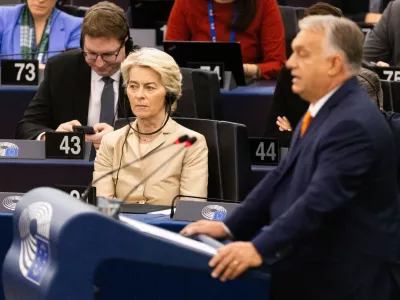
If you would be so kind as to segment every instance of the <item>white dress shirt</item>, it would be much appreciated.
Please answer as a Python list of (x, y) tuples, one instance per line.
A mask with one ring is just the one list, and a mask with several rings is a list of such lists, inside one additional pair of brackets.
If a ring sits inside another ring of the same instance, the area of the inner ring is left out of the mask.
[[(100, 119), (101, 105), (101, 97), (105, 82), (102, 80), (102, 76), (100, 76), (95, 72), (91, 69), (91, 86), (89, 102), (88, 115), (88, 120), (87, 125), (92, 126), (98, 123)], [(117, 71), (117, 72), (110, 76), (114, 80), (113, 83), (114, 93), (115, 97), (114, 102), (115, 103), (114, 110), (114, 121), (117, 117), (118, 105), (119, 92), (120, 70)], [(41, 137), (46, 133), (44, 132), (39, 134), (36, 140), (41, 140)]]
[(329, 92), (324, 96), (314, 103), (311, 103), (308, 109), (308, 110), (313, 118), (315, 118), (315, 117), (320, 110), (335, 92), (339, 89), (341, 85), (340, 85)]
[[(87, 125), (92, 126), (99, 123), (101, 108), (101, 97), (105, 82), (102, 80), (103, 76), (99, 76), (95, 71), (91, 70), (91, 88), (89, 102), (88, 116), (88, 120)], [(117, 115), (118, 107), (119, 87), (120, 75), (121, 73), (119, 69), (117, 72), (110, 76), (113, 80), (114, 96), (115, 96), (114, 103), (115, 103), (114, 108), (114, 120), (117, 118), (116, 113)]]

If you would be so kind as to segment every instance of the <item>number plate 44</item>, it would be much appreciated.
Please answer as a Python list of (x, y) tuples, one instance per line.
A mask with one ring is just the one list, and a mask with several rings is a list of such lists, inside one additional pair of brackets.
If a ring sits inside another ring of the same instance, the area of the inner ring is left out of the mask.
[(280, 152), (279, 143), (278, 139), (264, 138), (249, 138), (250, 143), (251, 159), (251, 164), (266, 165), (278, 165), (280, 160)]

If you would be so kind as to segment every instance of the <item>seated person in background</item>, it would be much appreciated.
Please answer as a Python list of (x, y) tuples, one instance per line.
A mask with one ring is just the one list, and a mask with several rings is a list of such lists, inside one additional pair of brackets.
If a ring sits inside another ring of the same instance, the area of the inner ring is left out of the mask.
[(92, 142), (97, 149), (104, 135), (113, 131), (114, 121), (117, 115), (125, 118), (122, 108), (125, 101), (120, 72), (120, 65), (130, 51), (134, 50), (135, 46), (129, 36), (129, 29), (126, 22), (126, 18), (123, 10), (115, 4), (106, 1), (97, 3), (88, 10), (83, 20), (82, 27), (82, 50), (72, 50), (51, 58), (46, 67), (43, 80), (40, 85), (37, 93), (25, 111), (24, 115), (17, 127), (15, 136), (19, 139), (45, 139), (45, 133), (55, 131), (72, 132), (72, 125), (92, 125), (97, 133), (93, 135), (86, 135), (86, 140)]
[[(278, 77), (276, 86), (271, 106), (268, 114), (266, 128), (264, 135), (266, 137), (275, 138), (279, 138), (280, 142), (280, 146), (287, 147), (289, 146), (292, 133), (291, 134), (292, 127), (294, 128), (307, 110), (309, 105), (306, 101), (302, 100), (299, 95), (292, 92), (292, 76), (289, 69), (284, 65)], [(344, 15), (340, 9), (324, 2), (318, 2), (309, 8), (305, 9), (304, 15), (305, 17), (313, 15), (332, 15), (338, 17), (343, 17)]]
[[(381, 110), (388, 122), (392, 117), (393, 112), (386, 112), (382, 110), (383, 106), (383, 90), (382, 92), (379, 76), (374, 72), (363, 67), (358, 74), (357, 78), (366, 91), (369, 97), (375, 102)], [(294, 103), (298, 104), (296, 114), (300, 115), (300, 119), (296, 119), (297, 121), (294, 125), (290, 122), (288, 118), (284, 116), (282, 117), (278, 116), (276, 120), (276, 128), (279, 128), (279, 133), (285, 133), (287, 137), (283, 136), (280, 140), (283, 147), (289, 147), (292, 131), (307, 110), (308, 108), (307, 103), (299, 97), (292, 97)], [(400, 142), (400, 131), (397, 131), (399, 138)], [(265, 134), (266, 137), (273, 137), (273, 136)], [(304, 103), (306, 107), (302, 109)], [(400, 143), (399, 145), (399, 151), (400, 149)]]
[[(267, 79), (276, 77), (286, 59), (284, 28), (280, 12), (276, 0), (216, 0), (212, 1), (202, 0), (176, 0), (172, 9), (167, 25), (166, 40), (179, 41), (189, 41), (240, 42), (242, 51), (244, 73), (248, 77), (259, 78), (263, 77)], [(210, 24), (214, 23), (214, 30)], [(209, 11), (213, 12), (210, 17)]]
[(396, 66), (400, 65), (400, 30), (399, 32), (400, 24), (400, 1), (391, 1), (383, 13), (381, 20), (377, 24), (368, 36), (364, 44), (364, 50), (363, 54), (365, 60), (377, 63), (378, 66), (383, 66), (383, 67), (391, 65)]
[[(377, 23), (381, 17), (381, 13), (386, 7), (391, 0), (325, 0), (325, 2), (341, 9), (346, 17), (351, 19), (356, 22)], [(278, 0), (278, 4), (282, 5), (298, 7), (308, 7), (316, 3), (316, 0)]]
[[(3, 59), (37, 59), (41, 64), (46, 63), (48, 58), (58, 54), (68, 48), (78, 48), (81, 31), (82, 18), (75, 17), (67, 14), (55, 8), (56, 0), (27, 0), (26, 4), (22, 4), (14, 6), (0, 6), (0, 53)], [(6, 54), (18, 54), (20, 55), (2, 56)]]
[[(108, 172), (143, 156), (161, 147), (172, 143), (182, 135), (186, 135), (197, 138), (197, 142), (192, 146), (179, 153), (165, 166), (157, 172), (127, 198), (127, 203), (135, 203), (161, 205), (170, 205), (173, 198), (178, 194), (207, 197), (208, 173), (208, 149), (204, 136), (180, 125), (170, 118), (171, 111), (176, 109), (176, 102), (181, 94), (182, 75), (178, 66), (172, 57), (160, 50), (149, 48), (144, 48), (140, 51), (131, 53), (122, 64), (122, 74), (131, 109), (137, 118), (134, 122), (105, 136), (96, 157), (94, 168), (94, 180)], [(177, 150), (175, 146), (153, 155), (142, 161), (120, 170), (113, 175), (100, 180), (96, 185), (98, 196), (124, 198), (135, 185), (156, 169)]]

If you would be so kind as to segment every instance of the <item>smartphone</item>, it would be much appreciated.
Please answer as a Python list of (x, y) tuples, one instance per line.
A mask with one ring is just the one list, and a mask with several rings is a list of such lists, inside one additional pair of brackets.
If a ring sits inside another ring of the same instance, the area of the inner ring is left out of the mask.
[(74, 125), (73, 127), (73, 131), (76, 132), (78, 132), (91, 135), (91, 134), (95, 134), (96, 133), (93, 127), (91, 126), (78, 126)]

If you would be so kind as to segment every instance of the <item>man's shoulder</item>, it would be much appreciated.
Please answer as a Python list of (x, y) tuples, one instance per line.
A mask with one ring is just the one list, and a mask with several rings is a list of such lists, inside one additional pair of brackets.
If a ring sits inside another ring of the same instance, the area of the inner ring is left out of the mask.
[(84, 60), (83, 54), (81, 49), (70, 49), (72, 50), (67, 50), (59, 54), (52, 57), (48, 60), (47, 64), (56, 65), (69, 65), (75, 63), (85, 63)]
[(15, 13), (20, 12), (23, 8), (25, 4), (20, 4), (18, 5), (13, 5), (15, 6), (9, 5), (11, 6), (6, 5), (0, 6), (0, 12), (5, 13)]

